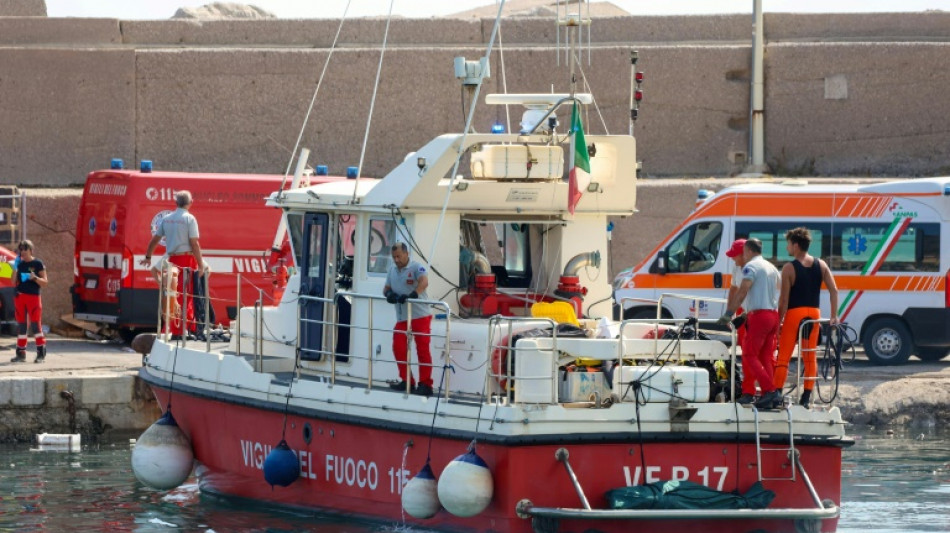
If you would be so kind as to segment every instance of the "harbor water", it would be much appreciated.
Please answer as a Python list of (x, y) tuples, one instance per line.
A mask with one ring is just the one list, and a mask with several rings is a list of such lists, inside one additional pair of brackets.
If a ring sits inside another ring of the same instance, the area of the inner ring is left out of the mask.
[[(130, 468), (131, 451), (128, 436), (115, 436), (101, 444), (85, 445), (80, 453), (39, 451), (28, 445), (0, 445), (0, 532), (68, 531), (191, 532), (251, 532), (283, 533), (315, 531), (337, 533), (399, 532), (408, 530), (399, 523), (384, 524), (272, 507), (201, 494), (193, 478), (174, 491), (164, 492), (148, 489), (136, 480)], [(838, 533), (914, 533), (950, 531), (950, 431), (926, 430), (889, 435), (883, 432), (855, 433), (856, 445), (844, 452), (842, 512)]]

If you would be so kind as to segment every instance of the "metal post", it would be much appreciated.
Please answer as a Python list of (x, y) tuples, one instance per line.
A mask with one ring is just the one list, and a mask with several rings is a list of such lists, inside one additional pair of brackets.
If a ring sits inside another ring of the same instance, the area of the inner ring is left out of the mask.
[(187, 345), (188, 324), (187, 320), (188, 292), (186, 282), (190, 277), (190, 268), (182, 268), (182, 277), (179, 278), (179, 284), (181, 285), (182, 303), (180, 325), (181, 323), (181, 331), (180, 336), (182, 345)]
[(746, 171), (757, 172), (764, 172), (765, 168), (764, 147), (764, 38), (762, 0), (753, 0), (754, 16), (754, 28), (752, 52), (751, 106), (750, 113), (751, 117), (750, 140), (750, 166)]
[(165, 267), (164, 262), (161, 262), (162, 268), (160, 269), (158, 282), (159, 286), (158, 296), (157, 323), (156, 331), (158, 336), (160, 337), (162, 333), (162, 326), (163, 304), (165, 297), (165, 282), (164, 284), (165, 274), (164, 269)]
[[(331, 385), (335, 384), (336, 343), (337, 319), (335, 299), (330, 302), (325, 302), (323, 304), (324, 313), (326, 312), (328, 307), (332, 313), (332, 329), (330, 339), (329, 350), (324, 350), (324, 352), (329, 352), (330, 358), (331, 375), (330, 380)], [(324, 314), (321, 326), (323, 331), (326, 332), (326, 324), (327, 322), (326, 315)], [(326, 335), (321, 335), (322, 342), (325, 342)], [(328, 306), (327, 303), (332, 304)]]
[(209, 322), (210, 312), (210, 271), (204, 271), (203, 273), (205, 294), (204, 319), (204, 333), (206, 341), (206, 352), (210, 353), (211, 349), (211, 345), (210, 332), (211, 330)]
[(21, 203), (20, 201), (21, 212), (20, 216), (21, 240), (27, 239), (27, 208), (26, 195), (25, 191), (21, 193)]
[[(450, 330), (451, 310), (447, 308), (446, 311), (446, 322), (443, 357), (443, 361), (447, 363), (451, 357), (451, 340)], [(443, 377), (442, 381), (445, 385), (445, 397), (447, 401), (449, 398), (450, 382), (451, 372), (448, 371), (447, 365), (443, 365)]]
[(371, 390), (373, 381), (373, 369), (374, 355), (375, 351), (373, 341), (373, 330), (374, 332), (373, 320), (374, 298), (367, 298), (366, 300), (369, 307), (368, 312), (368, 349), (369, 355), (368, 359), (367, 382), (367, 390)]
[(236, 300), (236, 308), (237, 310), (235, 320), (235, 335), (237, 340), (235, 347), (236, 354), (239, 358), (241, 354), (241, 344), (242, 340), (241, 333), (241, 311), (242, 305), (241, 292), (242, 280), (241, 275), (239, 272), (237, 275)]
[(256, 316), (257, 322), (256, 327), (257, 333), (255, 337), (255, 342), (257, 354), (257, 359), (259, 367), (259, 372), (263, 372), (263, 332), (264, 328), (263, 311), (264, 302), (263, 297), (263, 289), (258, 289), (259, 295), (257, 303), (257, 307), (258, 311)]
[(564, 464), (571, 481), (583, 506), (587, 510), (591, 509), (589, 502), (568, 460), (569, 458), (569, 452), (564, 448), (559, 448), (556, 452), (556, 459)]

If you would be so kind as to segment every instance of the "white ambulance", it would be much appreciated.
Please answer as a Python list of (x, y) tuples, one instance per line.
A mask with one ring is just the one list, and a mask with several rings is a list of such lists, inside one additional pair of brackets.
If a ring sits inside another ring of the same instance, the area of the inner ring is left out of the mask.
[[(752, 184), (730, 187), (699, 202), (695, 210), (639, 264), (619, 274), (614, 281), (615, 297), (626, 318), (640, 318), (656, 314), (656, 305), (645, 302), (669, 293), (726, 298), (734, 263), (724, 255), (735, 238), (759, 238), (763, 243), (763, 256), (779, 267), (792, 258), (786, 254), (784, 234), (789, 228), (808, 226), (814, 239), (808, 252), (825, 260), (833, 271), (839, 291), (839, 317), (858, 332), (869, 359), (876, 364), (903, 364), (913, 354), (926, 361), (937, 361), (950, 353), (950, 227), (950, 177), (900, 180), (867, 185), (821, 185), (799, 182), (784, 184)], [(679, 318), (697, 314), (703, 319), (721, 316), (724, 305), (702, 303), (697, 311), (692, 300), (663, 297), (663, 315)], [(829, 317), (829, 295), (822, 290), (822, 317)]]

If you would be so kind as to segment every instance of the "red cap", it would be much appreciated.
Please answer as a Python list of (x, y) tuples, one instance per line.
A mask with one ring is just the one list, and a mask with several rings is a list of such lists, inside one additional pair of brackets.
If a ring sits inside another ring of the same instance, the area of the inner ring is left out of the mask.
[(725, 255), (730, 258), (734, 258), (737, 257), (743, 253), (744, 246), (746, 242), (746, 239), (736, 239), (732, 244), (730, 248)]

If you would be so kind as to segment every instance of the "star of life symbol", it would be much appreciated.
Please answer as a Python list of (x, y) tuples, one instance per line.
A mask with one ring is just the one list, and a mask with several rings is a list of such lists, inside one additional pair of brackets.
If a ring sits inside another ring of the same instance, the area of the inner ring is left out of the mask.
[(867, 240), (863, 235), (858, 234), (851, 237), (848, 241), (848, 249), (852, 254), (857, 255), (863, 254), (867, 249)]

